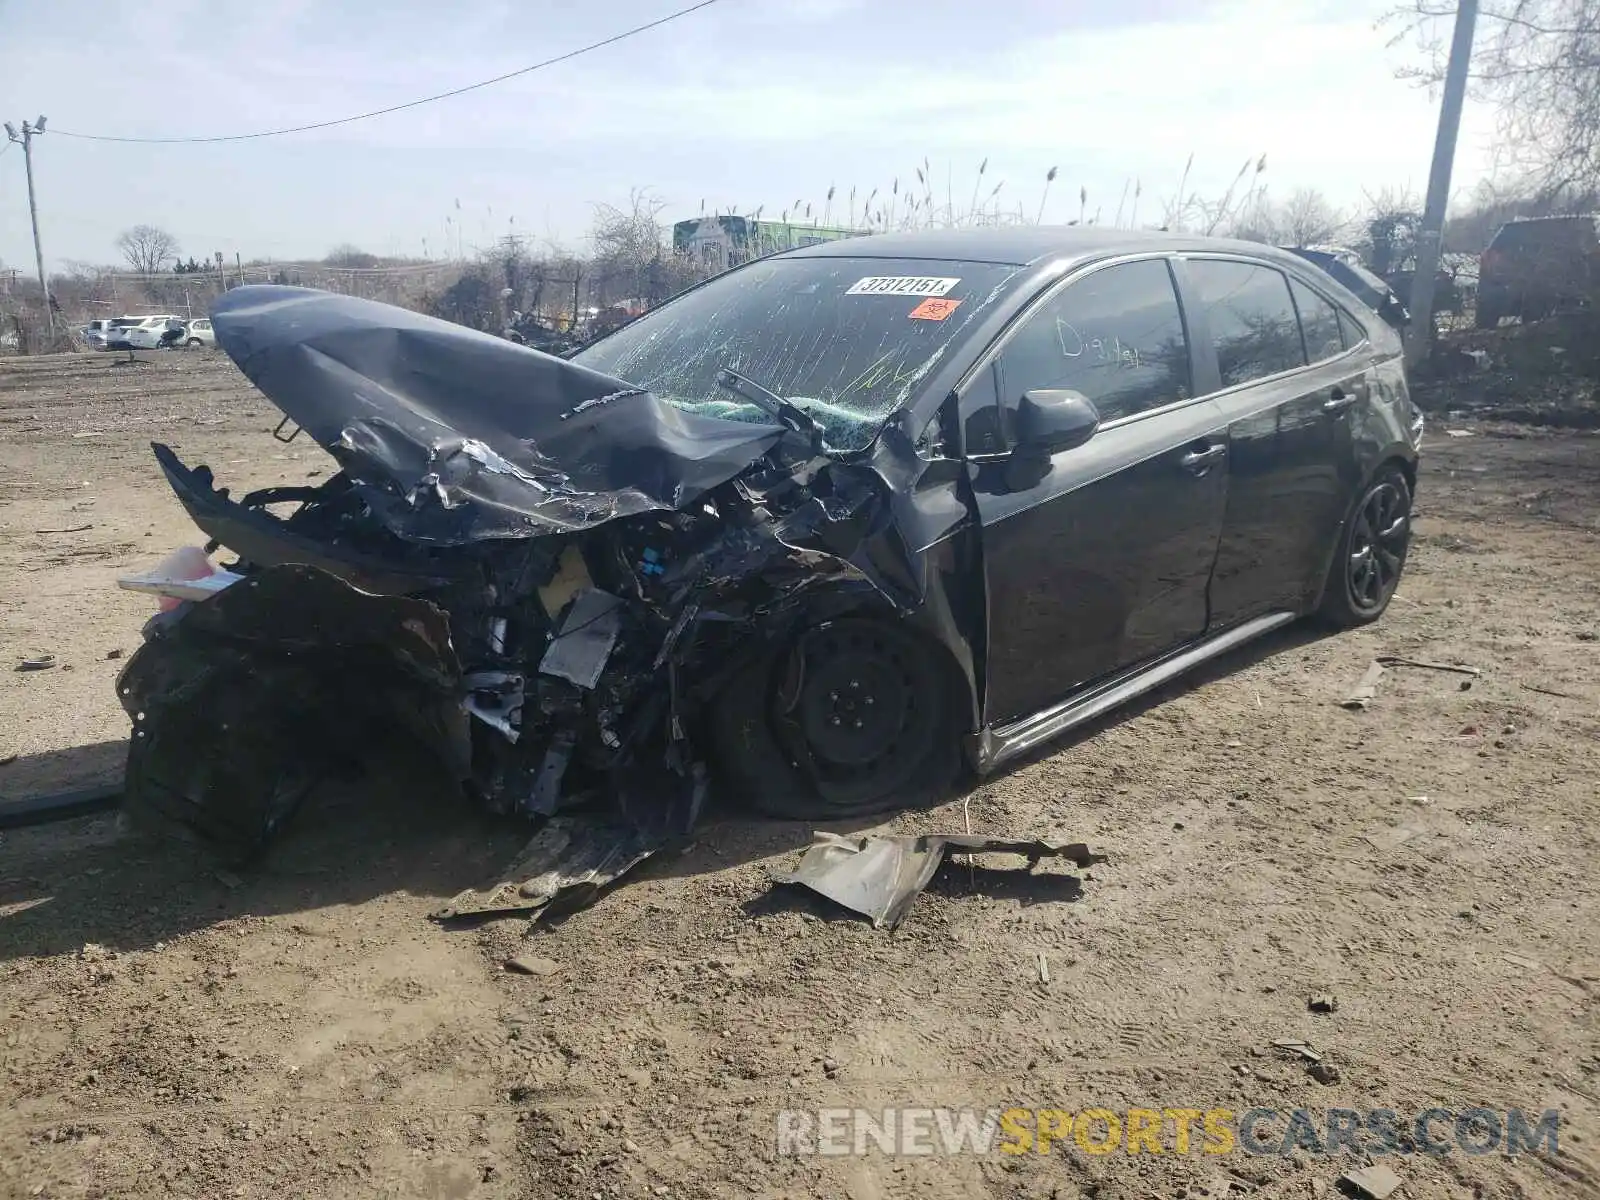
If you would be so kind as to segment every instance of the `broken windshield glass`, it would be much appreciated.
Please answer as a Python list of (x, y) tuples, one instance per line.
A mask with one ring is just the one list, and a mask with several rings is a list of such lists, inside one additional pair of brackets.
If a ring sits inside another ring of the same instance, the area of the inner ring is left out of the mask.
[(1007, 265), (952, 261), (783, 257), (752, 264), (713, 281), (644, 316), (573, 357), (575, 362), (643, 387), (666, 403), (701, 414), (750, 421), (770, 420), (757, 404), (719, 387), (719, 371), (726, 367), (748, 376), (811, 416), (821, 426), (827, 446), (844, 451), (865, 450), (887, 418), (910, 400), (925, 379), (1020, 269)]

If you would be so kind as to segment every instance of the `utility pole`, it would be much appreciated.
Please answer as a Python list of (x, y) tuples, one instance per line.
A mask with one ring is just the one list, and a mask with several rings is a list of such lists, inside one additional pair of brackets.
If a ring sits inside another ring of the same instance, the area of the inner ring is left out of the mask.
[(1433, 302), (1450, 181), (1470, 62), (1478, 0), (1459, 0), (1443, 89), (1441, 109), (1422, 222), (1417, 237), (1414, 274), (1410, 299), (1410, 321), (1405, 345), (1407, 366), (1415, 367), (1430, 350), (1433, 337)]
[(4, 126), (10, 141), (20, 142), (23, 148), (33, 238), (38, 275), (42, 290), (50, 345), (55, 341), (54, 315), (42, 253), (31, 153), (31, 143), (33, 136), (45, 134), (46, 117), (41, 114), (33, 125), (23, 120), (20, 135), (12, 123), (6, 122)]

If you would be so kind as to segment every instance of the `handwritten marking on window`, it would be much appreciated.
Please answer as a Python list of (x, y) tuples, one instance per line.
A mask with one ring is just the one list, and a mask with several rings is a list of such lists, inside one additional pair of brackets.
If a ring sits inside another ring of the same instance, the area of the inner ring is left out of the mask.
[(1063, 356), (1070, 359), (1086, 358), (1089, 366), (1110, 366), (1128, 369), (1140, 369), (1144, 364), (1142, 352), (1136, 347), (1123, 343), (1119, 337), (1085, 336), (1071, 324), (1058, 317), (1056, 321), (1057, 337)]

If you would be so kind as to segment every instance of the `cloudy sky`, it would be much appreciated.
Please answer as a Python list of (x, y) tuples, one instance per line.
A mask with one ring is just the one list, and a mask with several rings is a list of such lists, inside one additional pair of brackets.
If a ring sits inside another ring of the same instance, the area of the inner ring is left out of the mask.
[[(1344, 207), (1383, 187), (1425, 190), (1437, 99), (1393, 76), (1409, 53), (1375, 25), (1385, 0), (981, 0), (727, 0), (635, 39), (545, 71), (411, 111), (317, 132), (225, 144), (135, 145), (70, 139), (65, 132), (155, 137), (237, 134), (346, 116), (502, 74), (666, 14), (690, 0), (468, 0), (330, 5), (309, 0), (178, 0), (128, 9), (0, 0), (0, 115), (13, 122), (46, 113), (50, 131), (34, 144), (46, 260), (114, 261), (116, 234), (139, 222), (168, 228), (189, 254), (280, 258), (319, 256), (345, 242), (382, 254), (440, 253), (486, 244), (510, 229), (581, 246), (595, 202), (625, 202), (631, 188), (653, 188), (674, 219), (716, 209), (775, 214), (801, 199), (819, 215), (831, 183), (840, 217), (850, 189), (887, 191), (928, 159), (938, 193), (969, 201), (979, 162), (989, 160), (984, 186), (1035, 215), (1047, 169), (1060, 167), (1044, 218), (1065, 221), (1078, 214), (1080, 187), (1109, 222), (1128, 180), (1142, 181), (1141, 224), (1156, 217), (1193, 153), (1192, 188), (1217, 196), (1245, 160), (1264, 154), (1273, 195), (1313, 186)], [(0, 156), (0, 263), (32, 269), (22, 155), (16, 146)], [(1454, 180), (1461, 195), (1489, 169), (1491, 116), (1469, 107)]]

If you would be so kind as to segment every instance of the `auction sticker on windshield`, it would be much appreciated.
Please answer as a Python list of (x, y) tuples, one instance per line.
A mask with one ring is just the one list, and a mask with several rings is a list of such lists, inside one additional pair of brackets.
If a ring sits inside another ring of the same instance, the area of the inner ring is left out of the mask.
[(946, 319), (963, 302), (959, 300), (930, 298), (924, 300), (913, 309), (909, 315), (912, 319), (939, 321)]
[(866, 277), (859, 280), (847, 290), (846, 295), (884, 295), (930, 297), (942, 297), (960, 282), (959, 278), (941, 277), (889, 276), (885, 277)]

